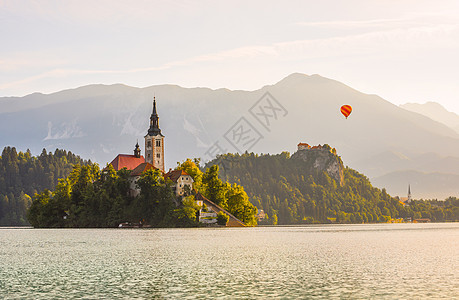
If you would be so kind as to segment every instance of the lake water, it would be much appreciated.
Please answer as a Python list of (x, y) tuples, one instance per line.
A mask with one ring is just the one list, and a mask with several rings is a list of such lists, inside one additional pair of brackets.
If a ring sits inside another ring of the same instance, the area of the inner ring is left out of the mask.
[(419, 298), (459, 298), (459, 224), (444, 224), (323, 225), (319, 226), (287, 227), (176, 229), (0, 229), (0, 298), (13, 299), (66, 299), (71, 298), (102, 299), (163, 298), (167, 299), (222, 298), (234, 299), (301, 298), (400, 299)]

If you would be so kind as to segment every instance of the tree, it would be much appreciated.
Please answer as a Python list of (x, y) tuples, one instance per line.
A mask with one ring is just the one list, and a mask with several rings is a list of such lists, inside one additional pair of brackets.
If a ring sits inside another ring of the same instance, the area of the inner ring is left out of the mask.
[(183, 162), (179, 164), (178, 165), (177, 170), (182, 170), (184, 171), (192, 177), (194, 182), (193, 185), (196, 190), (200, 191), (201, 189), (203, 173), (202, 172), (199, 168), (197, 164), (198, 162), (199, 164), (199, 160), (195, 159), (193, 162), (191, 159), (188, 159)]
[(227, 223), (229, 219), (229, 216), (223, 212), (221, 210), (219, 213), (218, 211), (217, 218), (217, 224), (222, 226), (226, 226)]
[(150, 224), (157, 226), (167, 226), (174, 208), (174, 202), (175, 196), (171, 187), (170, 182), (165, 182), (161, 172), (157, 169), (150, 169), (141, 174), (140, 178), (137, 183), (141, 190), (139, 197), (136, 198), (134, 202), (133, 213), (132, 217), (136, 216), (140, 219), (144, 219)]
[(57, 149), (54, 154), (43, 149), (42, 154), (37, 157), (33, 157), (29, 149), (25, 152), (18, 151), (13, 147), (5, 147), (0, 158), (0, 198), (7, 195), (10, 199), (8, 207), (2, 206), (0, 214), (0, 224), (12, 226), (23, 225), (29, 225), (26, 219), (26, 211), (30, 205), (31, 201), (29, 195), (40, 193), (46, 189), (53, 190), (57, 185), (59, 179), (68, 176), (72, 168), (72, 164), (77, 164), (84, 165), (88, 163), (72, 153)]
[(194, 196), (188, 196), (183, 199), (181, 204), (178, 208), (174, 210), (176, 221), (177, 219), (177, 225), (183, 227), (194, 227), (198, 225), (197, 215), (199, 211), (200, 207), (195, 202)]
[(206, 171), (203, 175), (203, 182), (204, 196), (210, 200), (226, 209), (226, 200), (225, 195), (228, 189), (228, 185), (223, 183), (219, 178), (219, 169), (218, 165), (214, 165), (209, 168)]
[(239, 219), (247, 225), (254, 226), (257, 224), (257, 217), (256, 219), (257, 212), (257, 208), (249, 202), (249, 198), (243, 188), (243, 187), (234, 183), (234, 184), (229, 187), (226, 194), (227, 202), (227, 210), (232, 213), (235, 217)]

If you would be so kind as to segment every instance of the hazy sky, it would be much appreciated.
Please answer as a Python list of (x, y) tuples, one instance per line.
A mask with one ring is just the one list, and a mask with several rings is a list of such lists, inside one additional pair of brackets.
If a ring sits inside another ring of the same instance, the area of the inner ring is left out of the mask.
[(38, 1), (0, 0), (0, 96), (21, 96), (34, 92), (48, 93), (94, 83), (121, 83), (138, 87), (169, 83), (178, 84), (185, 87), (203, 87), (253, 90), (278, 81), (291, 73), (319, 74), (342, 82), (362, 92), (377, 94), (394, 103), (436, 101), (459, 114), (459, 1), (385, 0), (339, 1), (113, 1)]

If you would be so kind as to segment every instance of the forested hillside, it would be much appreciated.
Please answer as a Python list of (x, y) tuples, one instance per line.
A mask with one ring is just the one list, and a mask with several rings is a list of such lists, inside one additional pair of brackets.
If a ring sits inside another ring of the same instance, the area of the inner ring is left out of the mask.
[(401, 203), (398, 198), (391, 197), (385, 190), (373, 187), (367, 177), (350, 168), (344, 168), (344, 183), (341, 187), (327, 172), (311, 169), (311, 162), (302, 159), (297, 155), (290, 157), (290, 153), (284, 152), (278, 155), (234, 154), (221, 155), (207, 165), (216, 164), (220, 166), (220, 175), (223, 180), (242, 185), (249, 196), (252, 203), (259, 209), (263, 209), (269, 218), (263, 222), (270, 224), (294, 224), (319, 222), (323, 223), (335, 221), (339, 223), (386, 222), (392, 219), (401, 218), (429, 218), (433, 221), (459, 220), (459, 199), (450, 198), (446, 201), (416, 201), (408, 206)]
[(63, 150), (56, 149), (54, 153), (48, 152), (44, 148), (40, 155), (36, 157), (31, 155), (30, 151), (23, 152), (19, 152), (13, 147), (5, 147), (0, 158), (0, 226), (9, 226), (28, 225), (26, 218), (26, 211), (31, 203), (31, 198), (35, 193), (39, 193), (46, 189), (54, 189), (58, 182), (58, 179), (69, 175), (74, 164), (83, 165), (87, 163), (78, 156), (70, 152)]

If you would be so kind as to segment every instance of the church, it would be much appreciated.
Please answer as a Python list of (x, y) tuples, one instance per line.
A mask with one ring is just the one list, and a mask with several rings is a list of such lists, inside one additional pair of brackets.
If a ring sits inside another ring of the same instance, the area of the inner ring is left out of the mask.
[(141, 155), (141, 151), (138, 142), (135, 146), (134, 153), (133, 155), (124, 154), (120, 154), (110, 163), (116, 171), (126, 168), (129, 170), (133, 170), (141, 164), (145, 164), (144, 167), (145, 167), (144, 171), (151, 168), (159, 169), (164, 173), (165, 164), (164, 163), (164, 138), (159, 127), (159, 118), (156, 107), (156, 100), (154, 97), (153, 106), (153, 111), (150, 117), (150, 126), (147, 133), (144, 138), (145, 140), (145, 158)]
[[(124, 168), (131, 170), (130, 175), (130, 194), (133, 198), (140, 194), (140, 190), (136, 183), (143, 172), (152, 169), (159, 169), (163, 175), (165, 180), (171, 180), (174, 191), (177, 198), (176, 204), (180, 205), (182, 198), (186, 195), (185, 191), (193, 191), (193, 178), (183, 170), (174, 170), (170, 169), (169, 172), (165, 173), (165, 137), (161, 132), (159, 125), (159, 118), (156, 106), (156, 100), (154, 96), (153, 105), (153, 110), (150, 119), (150, 125), (145, 138), (145, 157), (141, 155), (141, 150), (137, 141), (133, 154), (118, 154), (109, 164), (113, 167), (116, 172)], [(199, 212), (199, 221), (202, 223), (213, 224), (217, 222), (217, 213), (221, 211), (230, 216), (226, 226), (235, 227), (242, 227), (246, 225), (227, 211), (211, 201), (198, 192), (194, 191), (196, 204), (202, 207), (205, 203), (206, 211), (201, 208)]]
[(178, 198), (184, 195), (185, 186), (188, 185), (190, 191), (192, 190), (193, 178), (185, 172), (176, 170), (165, 173), (165, 147), (164, 143), (165, 137), (161, 132), (159, 125), (159, 118), (156, 106), (156, 100), (154, 96), (153, 105), (153, 110), (150, 119), (150, 126), (144, 138), (145, 140), (145, 158), (141, 154), (139, 143), (135, 144), (134, 155), (124, 154), (119, 154), (110, 163), (116, 171), (118, 171), (124, 168), (131, 170), (130, 178), (131, 186), (131, 196), (136, 197), (140, 192), (136, 185), (137, 180), (138, 180), (143, 172), (152, 169), (157, 169), (161, 171), (166, 180), (168, 177), (173, 183), (173, 187)]

